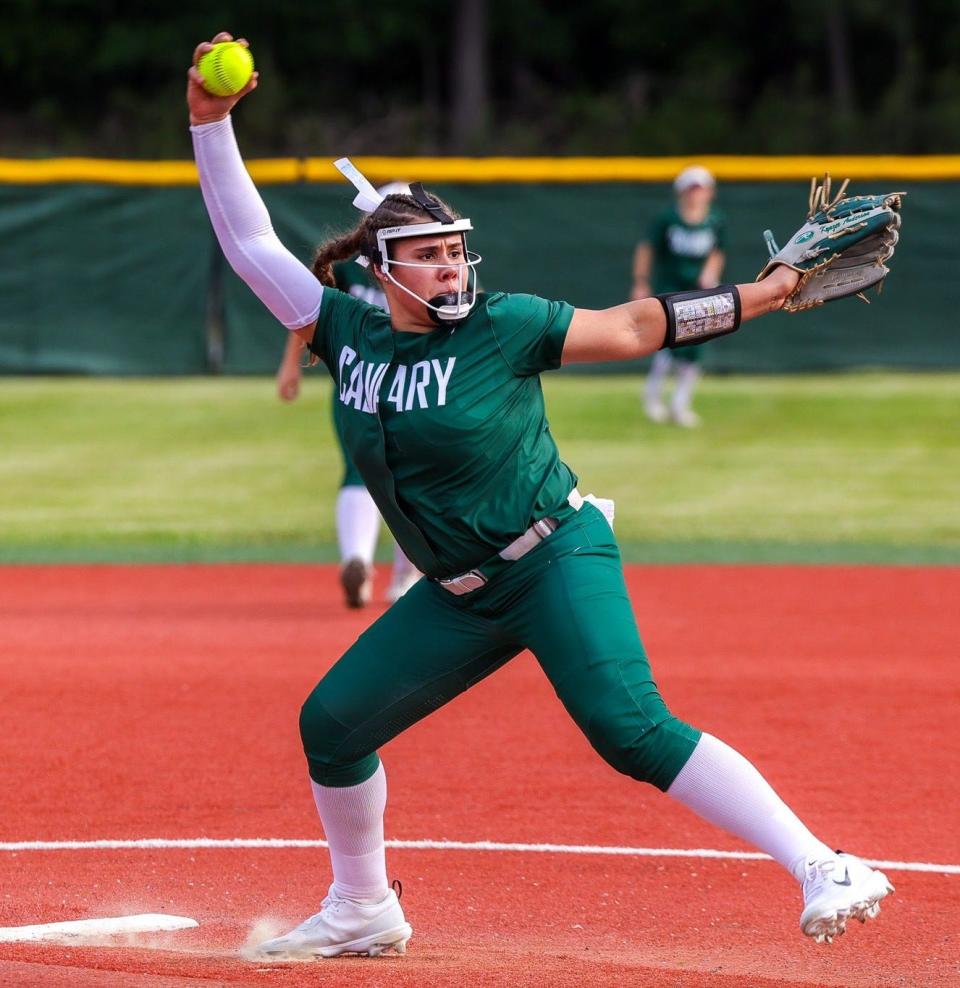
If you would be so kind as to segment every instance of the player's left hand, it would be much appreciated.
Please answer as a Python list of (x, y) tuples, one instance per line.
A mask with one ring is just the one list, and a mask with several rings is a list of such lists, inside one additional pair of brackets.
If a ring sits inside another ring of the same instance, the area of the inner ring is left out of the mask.
[(765, 232), (770, 258), (757, 280), (767, 277), (776, 267), (785, 266), (800, 274), (797, 284), (787, 297), (782, 309), (791, 312), (801, 311), (854, 293), (866, 301), (863, 291), (881, 283), (890, 270), (885, 263), (893, 256), (901, 221), (900, 210), (904, 193), (870, 195), (842, 198), (848, 183), (844, 182), (836, 196), (831, 200), (830, 179), (827, 175), (822, 185), (812, 180), (807, 221), (790, 239), (786, 247), (778, 249), (769, 230)]

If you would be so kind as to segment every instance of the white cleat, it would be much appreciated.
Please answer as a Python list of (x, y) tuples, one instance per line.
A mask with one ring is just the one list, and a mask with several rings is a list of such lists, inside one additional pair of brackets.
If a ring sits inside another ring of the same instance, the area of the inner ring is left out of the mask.
[(353, 557), (342, 565), (340, 572), (340, 579), (344, 592), (347, 606), (353, 608), (361, 608), (367, 605), (371, 600), (373, 587), (373, 567), (358, 557)]
[(646, 415), (649, 420), (657, 424), (663, 424), (667, 422), (669, 418), (669, 413), (667, 408), (663, 402), (659, 400), (647, 400), (644, 404), (644, 410)]
[(670, 413), (670, 418), (673, 423), (683, 428), (697, 428), (701, 423), (700, 417), (690, 409), (672, 409)]
[(402, 955), (412, 934), (412, 927), (406, 922), (396, 892), (391, 888), (382, 900), (376, 903), (365, 903), (339, 897), (331, 886), (328, 896), (323, 901), (320, 912), (310, 917), (287, 934), (261, 943), (257, 948), (257, 954), (275, 959), (301, 959), (313, 957), (331, 958), (348, 953), (359, 954), (374, 957), (390, 950)]
[(409, 590), (422, 578), (423, 574), (418, 569), (412, 569), (400, 576), (393, 579), (386, 592), (386, 597), (389, 603), (393, 604)]
[(881, 900), (895, 889), (882, 872), (872, 869), (857, 857), (838, 851), (835, 856), (825, 860), (807, 859), (803, 883), (804, 907), (800, 921), (802, 933), (815, 939), (817, 943), (828, 943), (845, 932), (847, 919), (855, 919), (863, 923), (879, 914)]

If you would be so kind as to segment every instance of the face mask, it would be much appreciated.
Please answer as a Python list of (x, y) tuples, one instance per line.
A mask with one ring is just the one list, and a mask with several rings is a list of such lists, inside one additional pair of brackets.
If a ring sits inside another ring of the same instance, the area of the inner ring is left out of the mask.
[[(430, 222), (380, 229), (376, 235), (377, 242), (376, 257), (358, 257), (358, 263), (367, 268), (371, 262), (378, 265), (387, 279), (398, 288), (423, 304), (434, 322), (449, 325), (462, 321), (470, 312), (476, 302), (476, 266), (482, 259), (480, 255), (467, 251), (465, 233), (473, 229), (470, 219), (455, 219), (449, 215), (437, 199), (425, 192), (421, 183), (411, 183), (410, 194), (434, 220)], [(442, 293), (428, 300), (423, 298), (396, 280), (390, 271), (391, 267), (447, 268), (454, 265), (396, 261), (389, 258), (389, 240), (449, 233), (461, 233), (466, 261), (458, 264), (458, 285), (456, 291)], [(364, 212), (373, 212), (386, 198), (364, 177), (348, 158), (342, 158), (333, 163), (359, 192), (352, 203)]]

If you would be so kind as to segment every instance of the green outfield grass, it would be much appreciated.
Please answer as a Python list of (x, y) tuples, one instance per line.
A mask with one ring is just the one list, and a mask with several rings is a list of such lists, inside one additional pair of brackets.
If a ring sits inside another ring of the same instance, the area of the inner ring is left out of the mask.
[[(580, 477), (580, 490), (616, 498), (618, 536), (630, 561), (742, 561), (960, 563), (960, 375), (864, 375), (706, 378), (697, 399), (705, 425), (695, 432), (654, 426), (644, 419), (638, 400), (639, 377), (548, 375), (544, 378), (551, 424), (564, 458)], [(266, 378), (129, 380), (6, 378), (0, 388), (0, 561), (161, 560), (333, 560), (336, 556), (332, 506), (342, 470), (330, 423), (329, 383), (316, 372), (306, 381), (300, 402), (283, 406)]]

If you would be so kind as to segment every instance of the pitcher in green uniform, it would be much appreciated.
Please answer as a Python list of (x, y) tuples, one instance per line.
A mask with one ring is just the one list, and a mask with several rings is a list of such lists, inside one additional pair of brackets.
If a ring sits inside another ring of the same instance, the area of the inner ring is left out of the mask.
[[(676, 202), (658, 215), (650, 226), (646, 239), (637, 246), (634, 256), (632, 298), (636, 300), (659, 294), (711, 288), (719, 284), (724, 264), (726, 225), (722, 214), (712, 205), (715, 192), (715, 181), (710, 172), (701, 166), (689, 166), (678, 175), (674, 183)], [(662, 350), (654, 355), (644, 388), (644, 407), (648, 417), (657, 424), (669, 421), (686, 428), (696, 427), (701, 421), (692, 406), (694, 392), (701, 373), (702, 346), (696, 345), (674, 351)], [(672, 370), (675, 374), (675, 386), (668, 405), (663, 399), (664, 387)]]
[[(329, 846), (334, 881), (318, 912), (287, 934), (259, 945), (261, 954), (280, 958), (403, 951), (412, 932), (385, 872), (383, 824), (387, 780), (376, 748), (530, 648), (565, 707), (599, 754), (620, 772), (649, 784), (771, 855), (803, 884), (802, 931), (825, 941), (841, 931), (849, 917), (868, 919), (891, 888), (884, 876), (853, 856), (833, 851), (810, 832), (742, 754), (672, 715), (660, 697), (635, 623), (607, 505), (578, 491), (576, 475), (560, 457), (547, 422), (539, 374), (564, 364), (632, 359), (735, 331), (741, 321), (777, 310), (798, 281), (798, 273), (780, 264), (760, 282), (659, 296), (596, 312), (528, 295), (476, 294), (472, 270), (480, 259), (466, 249), (471, 223), (414, 182), (410, 195), (381, 196), (345, 158), (336, 164), (358, 191), (353, 203), (366, 214), (353, 231), (319, 248), (312, 273), (281, 245), (238, 151), (229, 113), (235, 103), (258, 84), (256, 78), (236, 97), (213, 97), (203, 89), (195, 61), (210, 45), (197, 47), (188, 82), (188, 103), (201, 188), (210, 219), (229, 262), (282, 324), (302, 338), (327, 367), (342, 406), (345, 443), (382, 515), (410, 559), (426, 576), (365, 631), (321, 680), (301, 708), (300, 729), (314, 798)], [(332, 263), (356, 254), (365, 259), (387, 296), (390, 313), (332, 287)], [(761, 922), (770, 904), (758, 893), (756, 917)]]

